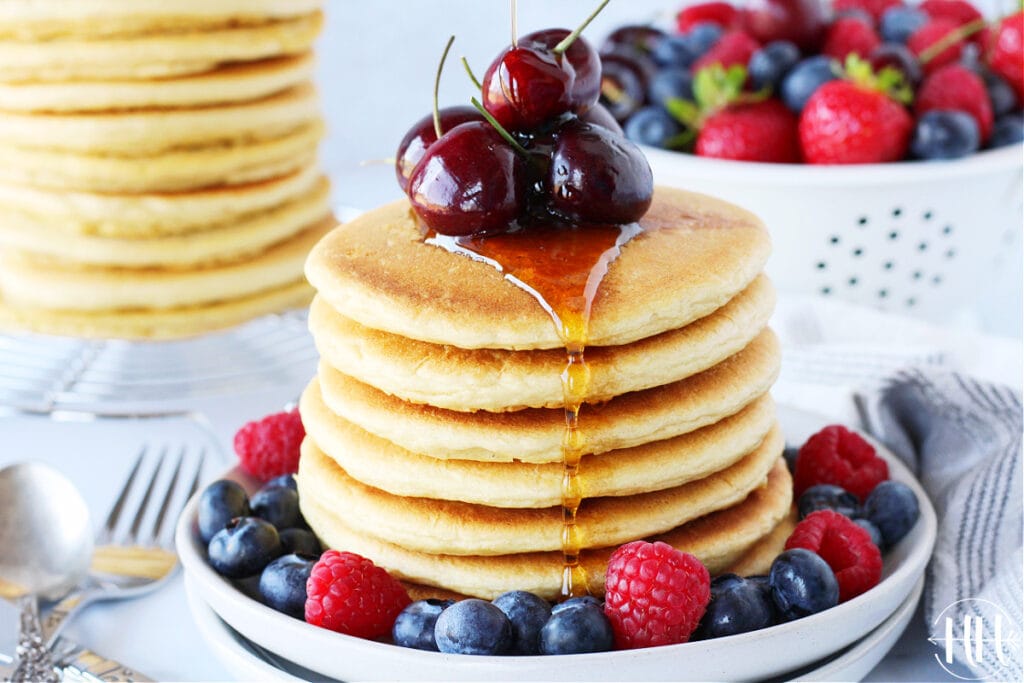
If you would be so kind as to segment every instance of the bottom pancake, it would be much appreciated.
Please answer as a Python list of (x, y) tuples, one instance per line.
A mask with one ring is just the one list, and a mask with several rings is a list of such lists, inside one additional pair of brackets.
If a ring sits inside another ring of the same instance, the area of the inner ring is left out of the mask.
[[(343, 524), (344, 513), (328, 509), (311, 497), (300, 496), (302, 512), (326, 547), (358, 553), (373, 560), (404, 581), (425, 587), (489, 600), (508, 590), (526, 590), (551, 600), (558, 599), (562, 581), (562, 557), (560, 552), (544, 552), (484, 557), (437, 555), (412, 551), (354, 532)], [(726, 571), (760, 540), (769, 535), (790, 512), (792, 500), (792, 483), (784, 462), (780, 458), (775, 463), (764, 485), (754, 490), (741, 503), (708, 515), (650, 539), (663, 541), (699, 558), (713, 575)], [(596, 596), (604, 596), (604, 571), (613, 548), (602, 548), (583, 552), (581, 558), (589, 576), (589, 591)]]

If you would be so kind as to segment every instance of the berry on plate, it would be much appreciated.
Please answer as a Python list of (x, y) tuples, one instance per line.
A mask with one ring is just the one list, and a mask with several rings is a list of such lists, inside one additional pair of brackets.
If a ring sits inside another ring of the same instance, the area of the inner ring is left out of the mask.
[(1019, 112), (1015, 112), (1006, 115), (996, 120), (992, 135), (989, 143), (991, 147), (999, 147), (1024, 142), (1024, 115)]
[(613, 627), (617, 649), (628, 649), (686, 642), (697, 626), (710, 599), (710, 578), (707, 570), (699, 560), (662, 542), (635, 541), (621, 546), (611, 554), (606, 573), (605, 613)]
[(697, 138), (695, 152), (699, 156), (738, 160), (783, 163), (797, 163), (800, 159), (796, 117), (780, 100), (771, 99), (760, 102), (730, 106), (707, 118)]
[(933, 71), (924, 80), (917, 94), (914, 108), (917, 116), (933, 110), (953, 110), (967, 113), (976, 120), (982, 144), (990, 137), (994, 119), (991, 103), (984, 81), (977, 73), (960, 64), (949, 64)]
[(311, 624), (349, 635), (370, 639), (382, 637), (390, 633), (396, 617), (411, 601), (403, 586), (385, 570), (368, 559), (352, 553), (327, 550), (314, 565), (307, 583), (307, 598), (305, 604), (305, 620)]
[(322, 550), (320, 543), (312, 532), (306, 529), (300, 528), (288, 528), (278, 532), (283, 551), (286, 554), (294, 553), (298, 554), (311, 555), (317, 557), (321, 554)]
[(210, 539), (207, 550), (209, 563), (215, 571), (229, 578), (244, 578), (258, 574), (272, 561), (283, 554), (278, 534), (274, 526), (264, 520), (254, 517), (239, 517), (233, 519)]
[(828, 564), (817, 553), (801, 548), (783, 551), (772, 563), (768, 580), (773, 600), (777, 609), (777, 613), (782, 621), (792, 621), (838, 605), (839, 595), (839, 587), (834, 574)]
[(244, 489), (236, 482), (230, 480), (222, 479), (214, 482), (206, 487), (200, 497), (198, 505), (198, 527), (202, 541), (208, 544), (215, 534), (225, 528), (233, 518), (249, 516), (250, 512), (249, 499)]
[(301, 517), (299, 510), (298, 495), (296, 491), (286, 487), (276, 486), (269, 486), (263, 488), (252, 497), (250, 504), (252, 514), (273, 524), (279, 531), (296, 526), (300, 523)]
[(1005, 18), (995, 27), (989, 40), (986, 56), (986, 60), (990, 68), (1009, 83), (1017, 91), (1018, 101), (1024, 102), (1024, 11), (1020, 11)]
[(715, 1), (696, 4), (686, 7), (679, 12), (676, 17), (677, 29), (679, 33), (686, 33), (695, 25), (706, 22), (714, 23), (724, 29), (732, 28), (736, 24), (739, 14), (736, 8), (731, 3)]
[(259, 593), (265, 604), (276, 610), (299, 619), (304, 618), (306, 596), (306, 585), (316, 559), (315, 556), (292, 554), (286, 554), (272, 561), (262, 571), (259, 582)]
[(701, 620), (698, 632), (700, 638), (716, 638), (760, 629), (773, 625), (775, 618), (775, 607), (770, 593), (762, 582), (745, 579), (734, 574), (724, 574), (715, 578), (711, 584), (711, 599)]
[(860, 501), (856, 496), (837, 486), (829, 484), (818, 484), (807, 489), (799, 497), (797, 505), (800, 519), (804, 519), (812, 512), (823, 509), (830, 509), (851, 518), (857, 517), (861, 509)]
[(834, 573), (839, 589), (839, 601), (844, 602), (863, 593), (878, 584), (881, 578), (882, 562), (880, 550), (872, 541), (869, 533), (846, 516), (832, 510), (818, 510), (809, 515), (797, 525), (784, 546), (788, 550), (802, 548), (816, 553), (827, 563)]
[(820, 44), (825, 22), (825, 4), (819, 0), (748, 0), (741, 15), (743, 28), (755, 39), (764, 43), (779, 40), (787, 40), (796, 44), (803, 50), (809, 52), (815, 50)]
[(509, 653), (513, 643), (512, 626), (505, 613), (493, 604), (483, 600), (473, 598), (460, 601), (442, 611), (435, 622), (435, 640), (439, 651), (447, 653), (473, 655), (501, 655)]
[(881, 36), (886, 42), (905, 43), (914, 32), (928, 22), (929, 16), (918, 8), (898, 4), (886, 9), (880, 18), (879, 30)]
[(540, 653), (546, 655), (575, 654), (610, 651), (615, 646), (615, 637), (612, 626), (599, 601), (595, 599), (579, 599), (573, 598), (553, 608), (550, 618), (541, 630), (539, 639)]
[(405, 607), (398, 615), (392, 628), (392, 639), (395, 645), (410, 648), (428, 651), (438, 651), (435, 635), (435, 627), (437, 619), (444, 610), (454, 604), (453, 600), (426, 599), (413, 602)]
[(954, 21), (943, 18), (938, 18), (930, 21), (911, 34), (906, 43), (908, 48), (920, 59), (926, 73), (931, 71), (943, 65), (958, 61), (963, 53), (965, 43), (963, 39), (959, 37), (959, 25)]
[(502, 594), (493, 600), (493, 604), (506, 614), (512, 626), (513, 642), (510, 653), (521, 655), (535, 655), (540, 653), (540, 632), (551, 616), (551, 605), (544, 599), (530, 592), (519, 590), (514, 590)]
[(754, 53), (751, 57), (748, 64), (748, 72), (752, 87), (756, 89), (767, 88), (776, 89), (784, 77), (800, 60), (800, 52), (798, 47), (790, 41), (774, 41), (765, 45)]
[(726, 68), (736, 65), (746, 66), (752, 55), (759, 49), (760, 44), (744, 31), (730, 31), (722, 36), (715, 45), (696, 61), (692, 67), (695, 73), (708, 66), (718, 64)]
[(821, 49), (822, 54), (829, 56), (841, 62), (845, 61), (846, 57), (851, 54), (856, 54), (863, 58), (867, 58), (883, 42), (875, 30), (870, 24), (856, 17), (840, 17), (831, 24), (827, 31), (824, 44)]
[(864, 507), (864, 516), (877, 527), (886, 546), (891, 546), (903, 538), (915, 524), (920, 514), (919, 503), (915, 494), (909, 487), (900, 482), (886, 481), (878, 485), (866, 499)]
[(967, 113), (960, 111), (938, 109), (927, 112), (917, 120), (910, 150), (913, 157), (924, 160), (938, 160), (962, 158), (978, 150), (980, 146), (980, 134), (976, 120)]
[(829, 57), (822, 55), (818, 55), (804, 60), (793, 67), (783, 79), (781, 85), (780, 92), (783, 102), (794, 112), (801, 112), (809, 99), (823, 84), (838, 79), (841, 71), (837, 63)]
[(832, 484), (842, 487), (862, 500), (881, 482), (888, 479), (888, 467), (885, 461), (878, 457), (874, 447), (857, 434), (840, 425), (831, 425), (816, 433), (801, 447), (797, 460), (794, 476), (794, 493), (798, 497), (815, 484)]
[(833, 8), (837, 13), (850, 10), (860, 10), (866, 13), (876, 22), (880, 22), (886, 11), (892, 8), (902, 6), (901, 0), (834, 0), (833, 4)]
[(262, 481), (267, 481), (281, 475), (297, 472), (301, 445), (305, 432), (298, 409), (269, 415), (259, 420), (247, 423), (234, 435), (234, 448), (243, 470)]

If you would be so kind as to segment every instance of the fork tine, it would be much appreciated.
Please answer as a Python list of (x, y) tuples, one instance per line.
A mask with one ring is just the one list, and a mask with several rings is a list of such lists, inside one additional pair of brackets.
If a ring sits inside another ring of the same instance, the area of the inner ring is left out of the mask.
[(122, 511), (125, 503), (132, 488), (135, 479), (148, 450), (148, 444), (144, 444), (141, 449), (131, 470), (115, 502), (109, 512), (103, 527), (97, 535), (97, 542), (101, 543), (108, 540), (113, 536)]
[[(188, 501), (192, 499), (199, 490), (204, 465), (207, 454), (206, 446), (200, 448), (193, 478), (187, 494), (183, 499), (176, 513), (172, 517), (172, 524), (176, 524), (177, 520)], [(162, 546), (169, 550), (174, 550), (174, 538), (172, 533), (167, 542)]]
[(127, 542), (132, 543), (138, 543), (138, 533), (140, 528), (156, 483), (158, 479), (167, 454), (167, 447), (165, 446), (161, 451), (147, 487), (140, 502), (136, 511), (135, 517), (131, 525)]
[(162, 530), (162, 526), (177, 487), (180, 474), (185, 457), (187, 447), (183, 445), (178, 455), (177, 462), (156, 517), (153, 524), (150, 536), (150, 540), (155, 543), (160, 536)]

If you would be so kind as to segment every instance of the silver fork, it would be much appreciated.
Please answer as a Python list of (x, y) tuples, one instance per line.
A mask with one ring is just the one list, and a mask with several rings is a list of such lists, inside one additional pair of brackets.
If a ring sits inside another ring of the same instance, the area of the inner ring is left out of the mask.
[[(160, 587), (179, 566), (172, 535), (166, 530), (173, 527), (185, 504), (198, 490), (206, 448), (200, 449), (187, 495), (177, 496), (178, 504), (172, 509), (176, 498), (175, 494), (181, 482), (188, 449), (186, 444), (179, 449), (172, 474), (158, 491), (161, 472), (170, 458), (168, 447), (162, 448), (148, 481), (135, 484), (150, 448), (144, 444), (96, 539), (93, 559), (89, 574), (83, 584), (53, 607), (44, 618), (42, 626), (44, 642), (52, 645), (65, 625), (79, 612), (94, 602), (138, 597)], [(126, 506), (139, 486), (144, 487), (134, 509), (126, 515)], [(153, 520), (147, 524), (147, 513), (152, 505), (158, 506)], [(126, 532), (118, 532), (122, 518), (129, 526)]]

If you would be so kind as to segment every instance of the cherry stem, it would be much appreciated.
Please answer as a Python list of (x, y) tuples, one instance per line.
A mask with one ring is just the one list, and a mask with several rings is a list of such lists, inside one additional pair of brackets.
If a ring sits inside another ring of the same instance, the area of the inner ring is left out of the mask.
[(510, 0), (511, 34), (511, 43), (513, 48), (517, 47), (518, 36), (517, 23), (517, 0)]
[(511, 146), (518, 152), (523, 155), (528, 157), (529, 153), (486, 109), (475, 96), (471, 101), (473, 105), (480, 113)]
[(461, 61), (465, 70), (470, 79), (477, 88), (482, 91), (482, 85), (473, 72), (465, 56), (462, 56)]
[(443, 52), (437, 71), (435, 79), (433, 95), (433, 120), (436, 136), (439, 140), (443, 135), (443, 131), (441, 125), (439, 109), (439, 86), (444, 65), (449, 52), (455, 39), (453, 34), (448, 40)]
[(611, 0), (603, 0), (600, 4), (587, 18), (581, 25), (553, 48), (553, 52), (557, 55), (561, 55), (570, 47), (586, 28), (600, 13)]
[(987, 22), (983, 19), (978, 19), (962, 25), (946, 34), (940, 39), (920, 52), (919, 59), (920, 63), (924, 65), (928, 63), (948, 48), (960, 41), (980, 31), (985, 27)]

